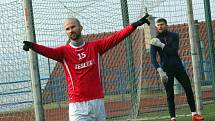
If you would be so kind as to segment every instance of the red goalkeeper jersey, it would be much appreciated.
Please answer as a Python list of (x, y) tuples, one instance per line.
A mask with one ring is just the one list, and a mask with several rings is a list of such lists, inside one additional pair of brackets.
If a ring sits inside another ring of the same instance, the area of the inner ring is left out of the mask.
[(116, 32), (110, 36), (105, 38), (93, 41), (88, 42), (84, 42), (80, 47), (74, 47), (73, 45), (69, 44), (61, 46), (55, 48), (51, 48), (41, 45), (34, 43), (32, 49), (36, 52), (42, 55), (62, 63), (63, 65), (64, 71), (68, 86), (69, 101), (72, 102), (79, 102), (91, 100), (95, 99), (99, 99), (104, 97), (103, 93), (103, 89), (102, 85), (100, 72), (101, 68), (99, 66), (99, 56), (106, 52), (108, 50), (116, 45), (136, 29), (132, 25), (128, 25), (128, 26), (121, 30), (117, 32)]

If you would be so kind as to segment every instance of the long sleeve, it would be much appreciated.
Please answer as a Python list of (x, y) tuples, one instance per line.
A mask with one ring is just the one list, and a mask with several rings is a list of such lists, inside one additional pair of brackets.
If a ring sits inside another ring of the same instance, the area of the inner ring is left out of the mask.
[(131, 25), (129, 25), (127, 26), (121, 30), (116, 32), (110, 36), (99, 40), (97, 40), (98, 44), (98, 47), (99, 51), (101, 54), (105, 52), (116, 45), (124, 39), (133, 32), (136, 28)]
[[(163, 49), (159, 47), (153, 46), (151, 46), (151, 52), (150, 50), (151, 56), (151, 62), (154, 66), (156, 69), (161, 66), (163, 68), (161, 69), (166, 69), (170, 67), (173, 68), (177, 66), (181, 66), (182, 64), (182, 63), (178, 54), (179, 44), (179, 34), (177, 33), (172, 32), (168, 32), (164, 35), (161, 35), (161, 34), (157, 36), (160, 40), (161, 42), (165, 44), (165, 47)], [(156, 57), (158, 53), (160, 57), (160, 59), (159, 64), (157, 59)]]
[(50, 58), (59, 62), (63, 62), (63, 54), (64, 56), (63, 51), (63, 47), (65, 46), (61, 46), (56, 48), (51, 48), (41, 45), (34, 43), (33, 44), (33, 48), (31, 49), (38, 53), (46, 57)]
[(157, 57), (158, 47), (157, 47), (153, 45), (151, 45), (150, 48), (150, 52), (151, 62), (156, 69), (159, 67), (160, 67), (160, 66), (157, 61)]

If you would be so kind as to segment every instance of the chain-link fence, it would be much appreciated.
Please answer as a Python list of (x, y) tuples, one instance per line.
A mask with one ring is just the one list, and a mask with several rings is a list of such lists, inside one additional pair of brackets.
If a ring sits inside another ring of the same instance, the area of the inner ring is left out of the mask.
[[(122, 42), (118, 45), (106, 53), (102, 58), (102, 67), (103, 83), (105, 98), (105, 103), (107, 119), (114, 120), (124, 120), (129, 118), (133, 114), (138, 115), (137, 119), (147, 120), (153, 118), (164, 116), (168, 116), (167, 112), (166, 97), (163, 90), (163, 86), (160, 82), (158, 74), (151, 64), (148, 50), (145, 44), (145, 40), (144, 27), (140, 27), (131, 35), (133, 55), (128, 56), (126, 48), (126, 41)], [(23, 12), (23, 1), (19, 0), (1, 0), (0, 5), (0, 74), (0, 121), (35, 121), (30, 74), (29, 61), (28, 53), (22, 50), (22, 41), (26, 40)], [(32, 0), (36, 41), (41, 44), (51, 47), (55, 47), (66, 43), (68, 39), (63, 29), (63, 22), (66, 17), (77, 17), (81, 22), (83, 26), (83, 36), (86, 41), (92, 41), (110, 35), (111, 33), (123, 28), (122, 8), (121, 6), (123, 3), (119, 0)], [(183, 61), (185, 67), (192, 81), (193, 77), (193, 73), (190, 43), (189, 39), (187, 5), (186, 0), (127, 0), (129, 21), (131, 23), (137, 20), (147, 12), (155, 18), (162, 17), (168, 19), (169, 30), (180, 33), (180, 49), (179, 53)], [(61, 64), (57, 62), (39, 55), (38, 57), (40, 78), (42, 91), (43, 103), (46, 121), (68, 121), (68, 111), (67, 86)], [(212, 85), (212, 77), (210, 61), (208, 54), (208, 44), (205, 18), (204, 5), (203, 1), (195, 0), (193, 6), (194, 19), (198, 21), (198, 35), (201, 45), (202, 58), (201, 62), (203, 69), (200, 70), (202, 75), (200, 82), (203, 107), (214, 103), (214, 97)], [(176, 96), (176, 100), (177, 110), (183, 110), (176, 113), (179, 115), (189, 114), (189, 109), (187, 108), (186, 98), (180, 86), (176, 82), (175, 88), (179, 90)], [(130, 80), (129, 73), (128, 58), (133, 60), (133, 81)], [(211, 10), (214, 12), (215, 0), (210, 0)], [(215, 26), (215, 14), (211, 13), (212, 21)], [(205, 110), (204, 113), (212, 113)]]

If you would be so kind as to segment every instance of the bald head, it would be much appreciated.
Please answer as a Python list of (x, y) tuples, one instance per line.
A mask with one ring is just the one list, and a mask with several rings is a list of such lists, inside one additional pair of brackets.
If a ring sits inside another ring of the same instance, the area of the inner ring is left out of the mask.
[(65, 31), (69, 38), (75, 41), (79, 41), (79, 40), (81, 37), (82, 25), (81, 27), (80, 21), (76, 18), (69, 18), (65, 19), (64, 23), (64, 27)]
[(70, 22), (73, 22), (80, 26), (81, 26), (81, 25), (80, 21), (76, 18), (66, 18), (64, 21), (64, 27), (65, 25), (66, 24)]

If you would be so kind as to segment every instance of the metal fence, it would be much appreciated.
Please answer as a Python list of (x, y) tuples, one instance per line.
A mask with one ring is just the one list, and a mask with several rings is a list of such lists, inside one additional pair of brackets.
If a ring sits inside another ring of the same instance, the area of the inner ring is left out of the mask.
[[(134, 60), (134, 76), (136, 88), (135, 97), (131, 92), (131, 83), (128, 79), (128, 69), (126, 53), (126, 46), (124, 41), (109, 51), (102, 57), (103, 69), (103, 81), (107, 118), (111, 120), (123, 120), (130, 117), (133, 113), (138, 113), (136, 118), (141, 119), (149, 119), (153, 117), (159, 117), (163, 116), (167, 109), (165, 95), (163, 91), (163, 85), (159, 82), (159, 77), (155, 70), (150, 63), (149, 53), (144, 43), (145, 41), (144, 27), (140, 27), (131, 35), (132, 43), (132, 49)], [(22, 50), (22, 41), (27, 40), (25, 20), (26, 13), (25, 12), (24, 1), (18, 0), (1, 0), (0, 5), (0, 74), (0, 121), (33, 121), (39, 118), (35, 114), (35, 109), (34, 105), (35, 101), (33, 97), (31, 71), (29, 66), (31, 57), (29, 54)], [(46, 0), (32, 0), (33, 16), (35, 31), (36, 42), (50, 47), (54, 47), (67, 43), (67, 38), (63, 29), (63, 22), (65, 18), (73, 16), (78, 18), (83, 25), (84, 29), (83, 34), (86, 41), (90, 41), (107, 36), (123, 27), (122, 8), (122, 4), (125, 4), (125, 0)], [(180, 36), (180, 55), (189, 75), (193, 83), (193, 70), (189, 31), (189, 22), (188, 5), (186, 0), (127, 0), (129, 23), (136, 21), (147, 12), (154, 17), (163, 17), (167, 19), (170, 31), (178, 32)], [(39, 78), (41, 85), (41, 93), (44, 110), (44, 120), (49, 121), (68, 121), (67, 87), (62, 68), (60, 64), (54, 61), (38, 55)], [(210, 43), (207, 30), (207, 17), (204, 6), (209, 7), (200, 0), (196, 0), (192, 2), (194, 19), (198, 21), (198, 35), (201, 45), (202, 58), (198, 63), (202, 65), (203, 69), (196, 69), (203, 76), (198, 78), (200, 82), (201, 95), (200, 100), (203, 105), (214, 104), (214, 84), (210, 51), (211, 46), (214, 40)], [(186, 100), (180, 87), (176, 82), (175, 87), (180, 90), (176, 95), (177, 101), (177, 108), (180, 109), (186, 105)], [(214, 11), (215, 0), (210, 0), (211, 11)], [(213, 27), (215, 24), (215, 14), (212, 12), (211, 15)], [(190, 111), (184, 107), (184, 111), (179, 113), (180, 116)], [(215, 29), (213, 29), (213, 34), (215, 33)]]

